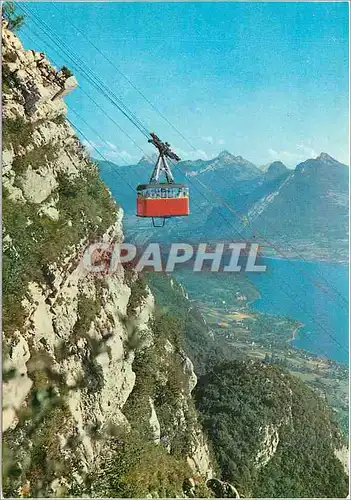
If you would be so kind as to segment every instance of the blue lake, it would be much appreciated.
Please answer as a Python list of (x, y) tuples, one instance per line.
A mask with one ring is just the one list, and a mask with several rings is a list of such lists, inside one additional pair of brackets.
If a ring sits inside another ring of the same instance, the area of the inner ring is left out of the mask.
[(251, 308), (268, 314), (288, 316), (299, 321), (304, 325), (298, 332), (297, 337), (293, 342), (294, 346), (342, 363), (348, 363), (349, 333), (348, 306), (348, 292), (349, 288), (348, 275), (348, 269), (346, 265), (324, 262), (312, 262), (266, 258), (261, 263), (266, 264), (267, 270), (263, 273), (250, 273), (249, 278), (257, 287), (262, 297), (252, 303)]

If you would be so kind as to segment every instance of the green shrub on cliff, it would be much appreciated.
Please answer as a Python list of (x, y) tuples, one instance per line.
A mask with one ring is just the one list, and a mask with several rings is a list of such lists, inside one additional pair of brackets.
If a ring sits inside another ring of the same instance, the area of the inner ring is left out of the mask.
[[(18, 117), (14, 119), (7, 119), (3, 121), (2, 130), (2, 144), (4, 150), (8, 149), (12, 145), (16, 154), (20, 147), (25, 147), (29, 145), (32, 139), (32, 135), (34, 131), (34, 126), (31, 122), (25, 121), (22, 117)], [(6, 82), (6, 75), (5, 80)]]
[(93, 497), (116, 498), (144, 498), (149, 494), (162, 498), (175, 498), (183, 496), (182, 486), (185, 479), (191, 475), (191, 471), (185, 459), (180, 460), (169, 454), (162, 445), (157, 445), (151, 442), (146, 442), (144, 436), (137, 431), (133, 431), (126, 436), (119, 438), (115, 444), (111, 446), (111, 456), (102, 463), (100, 473), (93, 479), (92, 488)]
[(130, 281), (129, 285), (131, 290), (130, 296), (127, 307), (127, 315), (128, 317), (132, 316), (141, 305), (148, 294), (145, 278), (140, 274), (134, 281)]
[(2, 7), (2, 14), (3, 18), (7, 20), (8, 24), (8, 28), (13, 31), (16, 31), (22, 27), (25, 20), (25, 16), (21, 14), (18, 14), (18, 12), (14, 3), (15, 2), (9, 1), (5, 1)]

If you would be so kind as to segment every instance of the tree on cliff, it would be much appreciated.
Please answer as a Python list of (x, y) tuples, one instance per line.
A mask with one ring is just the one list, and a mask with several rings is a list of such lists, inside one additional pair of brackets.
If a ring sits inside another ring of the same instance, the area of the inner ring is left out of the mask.
[(21, 28), (23, 24), (25, 19), (24, 15), (17, 14), (16, 9), (16, 8), (13, 2), (9, 1), (3, 3), (2, 10), (2, 16), (8, 23), (8, 28), (13, 31), (15, 31)]

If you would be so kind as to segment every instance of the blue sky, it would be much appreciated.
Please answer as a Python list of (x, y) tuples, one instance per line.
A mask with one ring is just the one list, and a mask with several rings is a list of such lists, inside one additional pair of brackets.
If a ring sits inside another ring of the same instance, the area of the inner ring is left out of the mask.
[[(341, 161), (348, 163), (348, 3), (76, 3), (23, 3), (31, 12), (20, 35), (26, 47), (44, 51), (56, 64), (69, 66), (76, 76), (81, 88), (102, 107), (105, 113), (101, 112), (81, 90), (76, 90), (65, 99), (69, 109), (68, 116), (107, 157), (117, 163), (134, 162), (151, 149), (145, 139), (125, 117), (90, 84), (59, 49), (58, 37), (108, 85), (148, 128), (170, 142), (183, 158), (212, 158), (224, 149), (260, 165), (278, 159), (291, 166), (325, 151)], [(91, 46), (85, 36), (107, 56), (191, 143), (194, 149), (138, 94), (116, 69)], [(49, 26), (56, 41), (52, 42), (41, 28), (34, 22), (38, 17)], [(112, 123), (106, 113), (138, 144), (141, 150)], [(86, 120), (110, 145), (100, 140), (81, 119)], [(70, 23), (74, 23), (86, 36), (81, 35)]]

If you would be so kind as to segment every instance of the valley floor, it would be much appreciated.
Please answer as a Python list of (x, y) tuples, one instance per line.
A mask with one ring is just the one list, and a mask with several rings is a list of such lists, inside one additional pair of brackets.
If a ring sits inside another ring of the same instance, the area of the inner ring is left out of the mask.
[(211, 330), (211, 335), (223, 345), (229, 345), (240, 351), (243, 355), (253, 359), (263, 360), (279, 365), (298, 377), (322, 396), (333, 409), (344, 435), (348, 436), (348, 366), (310, 353), (301, 349), (294, 348), (290, 343), (295, 339), (302, 324), (290, 318), (269, 315), (253, 311), (250, 307), (250, 303), (258, 297), (257, 291), (251, 283), (244, 279), (221, 281), (221, 286), (199, 287), (196, 279), (189, 273), (182, 273), (176, 277), (185, 285), (190, 297), (201, 312)]

